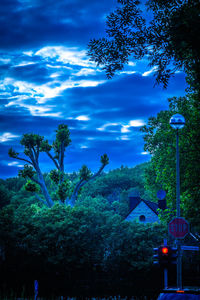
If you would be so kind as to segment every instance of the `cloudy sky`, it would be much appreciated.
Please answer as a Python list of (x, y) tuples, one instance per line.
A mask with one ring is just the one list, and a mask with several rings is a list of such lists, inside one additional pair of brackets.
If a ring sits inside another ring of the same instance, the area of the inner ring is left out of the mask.
[[(23, 133), (29, 133), (33, 132), (45, 136), (50, 142), (54, 140), (56, 126), (61, 123), (68, 124), (71, 134), (72, 144), (67, 150), (65, 162), (65, 168), (66, 172), (78, 171), (83, 164), (87, 164), (95, 172), (100, 165), (100, 156), (105, 153), (109, 155), (110, 163), (106, 170), (113, 169), (125, 165), (131, 167), (143, 162), (150, 160), (149, 154), (144, 152), (142, 135), (139, 128), (146, 123), (149, 117), (168, 107), (167, 98), (174, 96), (185, 95), (184, 73), (179, 73), (171, 80), (167, 90), (163, 90), (161, 86), (154, 87), (155, 80), (153, 76), (154, 69), (149, 68), (146, 60), (139, 61), (130, 61), (129, 65), (111, 80), (107, 79), (104, 72), (87, 58), (87, 46), (90, 39), (104, 36), (106, 15), (116, 7), (118, 0), (0, 0), (0, 98), (1, 102), (0, 117), (0, 178), (16, 176), (23, 163), (19, 161), (9, 158), (7, 152), (11, 146), (20, 152), (20, 138)], [(51, 163), (46, 157), (42, 156), (41, 163), (44, 171), (51, 169)]]

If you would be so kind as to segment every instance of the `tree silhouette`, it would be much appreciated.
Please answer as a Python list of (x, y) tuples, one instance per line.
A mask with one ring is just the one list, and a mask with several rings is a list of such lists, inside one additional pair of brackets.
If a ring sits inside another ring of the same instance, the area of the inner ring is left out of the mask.
[[(64, 161), (65, 151), (71, 142), (68, 126), (61, 123), (56, 131), (56, 137), (51, 146), (48, 141), (44, 139), (44, 137), (37, 134), (30, 133), (28, 134), (24, 134), (20, 142), (24, 149), (24, 151), (22, 155), (10, 148), (8, 153), (10, 157), (20, 160), (26, 163), (23, 169), (19, 171), (19, 176), (23, 177), (28, 179), (25, 186), (26, 190), (34, 193), (38, 200), (44, 203), (49, 207), (53, 207), (54, 203), (49, 192), (42, 172), (40, 168), (39, 158), (42, 151), (52, 160), (56, 168), (51, 171), (49, 176), (52, 182), (56, 183), (57, 189), (56, 194), (61, 204), (74, 206), (80, 189), (89, 181), (100, 175), (104, 168), (109, 162), (108, 156), (105, 154), (101, 156), (101, 165), (98, 171), (93, 175), (86, 165), (83, 165), (79, 172), (79, 180), (73, 188), (70, 181), (66, 178), (64, 170)], [(44, 197), (44, 199), (37, 194), (40, 189)]]
[(102, 66), (109, 78), (113, 77), (117, 70), (121, 70), (131, 60), (137, 60), (146, 57), (149, 61), (149, 65), (154, 68), (157, 82), (162, 84), (166, 87), (171, 76), (178, 70), (183, 69), (187, 75), (187, 79), (193, 90), (200, 90), (200, 46), (199, 48), (200, 38), (198, 33), (200, 28), (199, 18), (200, 10), (199, 0), (187, 0), (183, 1), (177, 0), (164, 1), (158, 0), (148, 0), (144, 1), (132, 0), (118, 0), (119, 5), (114, 12), (107, 16), (105, 37), (90, 40), (88, 54), (93, 61), (97, 62), (98, 65)]

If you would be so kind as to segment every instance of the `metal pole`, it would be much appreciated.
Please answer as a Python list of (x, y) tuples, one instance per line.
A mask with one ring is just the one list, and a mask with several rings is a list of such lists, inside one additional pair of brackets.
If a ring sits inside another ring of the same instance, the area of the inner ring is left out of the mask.
[[(164, 288), (167, 289), (168, 287), (168, 272), (167, 268), (164, 268)], [(164, 239), (164, 244), (163, 242), (164, 246), (167, 246), (167, 239)]]
[[(177, 128), (176, 143), (176, 201), (177, 213), (177, 217), (180, 217), (180, 176), (179, 157), (179, 135), (178, 130)], [(178, 289), (182, 289), (182, 267), (181, 248), (181, 244), (180, 239), (177, 239), (177, 256), (178, 254), (177, 261), (177, 287)]]
[(164, 288), (167, 289), (168, 287), (168, 271), (166, 267), (164, 270)]
[(36, 279), (34, 282), (34, 300), (37, 300), (38, 298), (38, 282)]
[(179, 133), (177, 128), (176, 141), (176, 203), (177, 213), (177, 217), (180, 217), (180, 178), (179, 161)]

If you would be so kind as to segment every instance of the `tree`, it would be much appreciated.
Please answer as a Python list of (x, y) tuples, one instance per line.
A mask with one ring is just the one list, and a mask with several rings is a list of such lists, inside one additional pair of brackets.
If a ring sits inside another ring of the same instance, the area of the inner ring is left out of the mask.
[(96, 62), (105, 69), (107, 76), (111, 79), (117, 70), (122, 70), (124, 66), (130, 60), (137, 60), (146, 57), (149, 59), (150, 65), (155, 67), (156, 73), (156, 82), (163, 83), (166, 88), (169, 79), (177, 70), (184, 69), (188, 77), (189, 82), (194, 90), (200, 91), (200, 50), (199, 46), (200, 42), (199, 32), (200, 28), (199, 18), (200, 10), (199, 0), (187, 0), (183, 1), (177, 0), (164, 1), (156, 0), (146, 0), (144, 6), (139, 0), (118, 0), (119, 7), (107, 17), (107, 23), (106, 38), (94, 39), (90, 41), (88, 53), (92, 60)]
[[(11, 148), (9, 150), (9, 156), (22, 161), (26, 163), (23, 169), (18, 172), (20, 176), (28, 179), (25, 186), (26, 190), (35, 193), (35, 196), (49, 207), (53, 207), (54, 203), (51, 197), (46, 184), (44, 177), (40, 168), (39, 159), (41, 152), (44, 152), (51, 160), (54, 164), (56, 168), (50, 172), (50, 178), (57, 186), (57, 194), (58, 198), (62, 203), (74, 206), (79, 190), (88, 182), (100, 175), (104, 168), (109, 162), (108, 156), (105, 154), (101, 156), (101, 166), (97, 172), (93, 176), (85, 164), (79, 172), (79, 179), (74, 188), (71, 186), (71, 182), (65, 177), (64, 168), (64, 157), (66, 148), (70, 145), (71, 141), (70, 137), (70, 133), (67, 125), (61, 124), (56, 131), (56, 137), (51, 146), (48, 141), (43, 138), (45, 137), (32, 133), (28, 134), (24, 134), (20, 142), (24, 149), (24, 155), (22, 156)], [(41, 190), (45, 200), (42, 199), (37, 192)]]
[(5, 185), (3, 179), (0, 183), (0, 208), (1, 208), (10, 203), (11, 195), (10, 191), (9, 191)]
[(142, 130), (145, 134), (144, 138), (145, 144), (145, 150), (149, 152), (152, 156), (151, 161), (150, 168), (147, 169), (146, 178), (147, 178), (146, 187), (155, 193), (160, 187), (167, 191), (168, 206), (171, 210), (175, 210), (176, 188), (176, 131), (169, 126), (169, 121), (172, 115), (178, 112), (184, 116), (186, 120), (186, 124), (180, 131), (180, 166), (181, 188), (181, 204), (182, 214), (191, 222), (193, 226), (198, 226), (199, 222), (197, 218), (200, 207), (200, 200), (199, 188), (200, 176), (199, 172), (200, 152), (199, 136), (200, 136), (199, 128), (200, 116), (197, 104), (196, 95), (189, 95), (182, 97), (169, 99), (169, 110), (159, 112), (156, 117), (149, 118), (148, 125), (142, 127)]
[[(152, 273), (152, 257), (153, 247), (161, 243), (166, 227), (156, 224), (139, 224), (125, 221), (111, 210), (107, 201), (102, 201), (102, 197), (81, 200), (76, 207), (64, 206), (57, 203), (51, 208), (44, 206), (40, 207), (37, 203), (29, 205), (21, 204), (16, 207), (11, 204), (0, 210), (0, 244), (5, 248), (5, 261), (0, 260), (1, 273), (0, 279), (3, 286), (16, 285), (16, 280), (19, 286), (32, 283), (36, 277), (46, 296), (49, 290), (56, 289), (60, 296), (61, 289), (68, 293), (77, 294), (83, 287), (84, 295), (89, 290), (88, 294), (107, 294), (106, 290), (116, 292), (116, 283), (119, 290), (123, 291), (123, 285), (130, 284), (136, 293), (138, 287), (143, 288), (143, 279), (144, 273), (149, 272), (148, 278), (154, 278), (154, 284), (159, 285)], [(139, 284), (132, 285), (133, 279)]]
[(82, 196), (86, 196), (90, 195), (90, 196), (94, 197), (98, 195), (102, 195), (103, 197), (107, 197), (111, 202), (118, 199), (120, 195), (123, 191), (127, 191), (131, 188), (134, 188), (140, 191), (142, 197), (144, 194), (144, 171), (146, 167), (146, 163), (145, 163), (134, 167), (134, 168), (123, 167), (109, 171), (109, 172), (100, 176), (93, 182), (84, 187), (81, 192)]

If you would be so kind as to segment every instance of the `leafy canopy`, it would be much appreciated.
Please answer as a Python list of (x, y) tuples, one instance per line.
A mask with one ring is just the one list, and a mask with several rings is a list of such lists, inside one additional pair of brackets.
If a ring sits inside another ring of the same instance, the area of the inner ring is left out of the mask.
[(89, 44), (89, 49), (88, 53), (91, 59), (101, 65), (109, 78), (113, 77), (117, 70), (122, 70), (125, 64), (132, 60), (137, 60), (147, 56), (150, 66), (153, 66), (156, 72), (156, 81), (163, 84), (166, 88), (170, 76), (178, 70), (182, 69), (186, 72), (188, 80), (192, 88), (199, 91), (200, 89), (200, 38), (199, 34), (200, 26), (199, 18), (200, 10), (199, 0), (187, 0), (183, 1), (175, 0), (166, 1), (154, 0), (146, 0), (144, 4), (137, 0), (118, 0), (119, 7), (107, 17), (107, 21), (106, 38), (92, 39)]
[(168, 206), (171, 210), (175, 210), (176, 188), (176, 131), (169, 124), (170, 117), (178, 112), (184, 116), (186, 120), (186, 124), (179, 132), (180, 169), (181, 189), (181, 203), (182, 215), (186, 217), (191, 222), (193, 226), (199, 226), (199, 221), (197, 217), (200, 207), (199, 187), (200, 177), (199, 169), (200, 155), (200, 149), (199, 138), (200, 134), (199, 130), (200, 118), (198, 100), (197, 96), (195, 94), (184, 97), (176, 97), (169, 99), (169, 110), (159, 112), (156, 117), (149, 118), (148, 124), (141, 129), (145, 134), (144, 138), (145, 144), (145, 150), (150, 152), (152, 156), (150, 166), (146, 172), (146, 188), (152, 191), (155, 198), (158, 189), (162, 188), (167, 191)]

